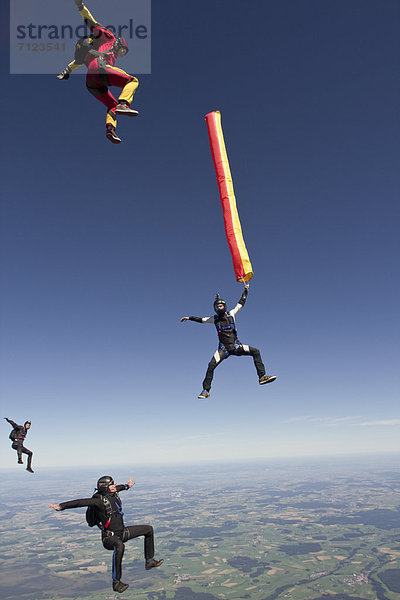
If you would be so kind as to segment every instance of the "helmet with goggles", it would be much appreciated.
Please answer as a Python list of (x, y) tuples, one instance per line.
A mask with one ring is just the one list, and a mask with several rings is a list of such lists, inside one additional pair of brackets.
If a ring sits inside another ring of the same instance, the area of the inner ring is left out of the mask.
[(103, 476), (97, 480), (97, 488), (98, 492), (102, 494), (106, 494), (109, 490), (109, 486), (114, 484), (114, 481), (112, 477), (107, 475), (108, 476)]
[[(221, 299), (219, 295), (220, 294), (216, 294), (214, 304), (213, 303), (214, 311), (217, 313), (222, 313), (226, 311), (226, 307), (227, 307), (225, 300)], [(218, 306), (220, 306), (221, 304), (222, 308)]]

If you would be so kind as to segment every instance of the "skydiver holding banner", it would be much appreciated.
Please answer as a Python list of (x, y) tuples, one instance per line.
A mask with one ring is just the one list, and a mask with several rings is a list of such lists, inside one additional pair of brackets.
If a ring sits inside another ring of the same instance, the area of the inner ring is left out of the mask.
[(211, 385), (215, 369), (222, 361), (230, 356), (252, 356), (259, 380), (260, 385), (272, 382), (276, 379), (276, 376), (266, 375), (264, 365), (262, 361), (260, 351), (256, 348), (243, 344), (238, 340), (235, 320), (235, 316), (244, 305), (248, 294), (249, 286), (250, 285), (246, 284), (240, 299), (234, 308), (228, 312), (226, 302), (220, 298), (217, 293), (214, 303), (214, 308), (215, 312), (214, 316), (208, 317), (186, 316), (181, 318), (181, 323), (189, 320), (200, 323), (204, 323), (214, 324), (217, 330), (219, 341), (218, 348), (208, 365), (207, 371), (203, 384), (203, 389), (198, 398), (208, 398), (210, 394)]
[[(86, 85), (89, 92), (107, 107), (106, 124), (106, 136), (113, 144), (120, 144), (121, 140), (116, 133), (117, 115), (138, 116), (138, 111), (130, 108), (135, 93), (139, 83), (137, 78), (114, 66), (117, 58), (125, 56), (129, 50), (126, 40), (122, 37), (117, 37), (110, 31), (97, 22), (81, 0), (74, 0), (85, 23), (91, 32), (91, 36), (87, 36), (77, 42), (74, 60), (58, 75), (58, 79), (68, 79), (71, 72), (84, 64), (87, 68)], [(122, 88), (118, 102), (109, 89), (110, 85)]]
[(12, 425), (13, 429), (10, 434), (9, 438), (11, 439), (12, 443), (12, 447), (17, 453), (18, 460), (18, 464), (23, 464), (22, 454), (26, 454), (28, 457), (27, 462), (27, 466), (26, 470), (31, 473), (35, 473), (31, 468), (33, 452), (25, 447), (24, 446), (24, 441), (27, 434), (31, 426), (31, 421), (27, 420), (23, 425), (19, 425), (11, 419), (4, 417), (5, 420)]
[(154, 559), (154, 534), (152, 525), (125, 526), (123, 520), (122, 503), (119, 496), (119, 492), (131, 488), (134, 484), (132, 476), (126, 484), (116, 485), (111, 476), (104, 476), (99, 478), (95, 494), (90, 498), (77, 499), (57, 504), (47, 505), (57, 511), (87, 506), (86, 519), (90, 526), (96, 525), (101, 529), (103, 546), (108, 550), (113, 550), (112, 569), (113, 590), (122, 594), (130, 585), (121, 581), (122, 569), (122, 560), (125, 548), (125, 542), (133, 538), (144, 536), (145, 569), (149, 570), (159, 566), (163, 563), (162, 559), (158, 560)]

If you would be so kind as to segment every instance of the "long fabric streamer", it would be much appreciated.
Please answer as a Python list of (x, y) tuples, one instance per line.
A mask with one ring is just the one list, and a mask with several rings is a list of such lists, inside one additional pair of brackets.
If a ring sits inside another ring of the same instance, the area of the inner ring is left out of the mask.
[(207, 125), (212, 155), (216, 173), (221, 202), (223, 211), (225, 230), (227, 239), (232, 257), (235, 275), (237, 280), (247, 282), (251, 280), (253, 273), (247, 250), (244, 241), (238, 213), (229, 163), (225, 145), (221, 122), (221, 115), (219, 111), (214, 111), (207, 114), (205, 117)]

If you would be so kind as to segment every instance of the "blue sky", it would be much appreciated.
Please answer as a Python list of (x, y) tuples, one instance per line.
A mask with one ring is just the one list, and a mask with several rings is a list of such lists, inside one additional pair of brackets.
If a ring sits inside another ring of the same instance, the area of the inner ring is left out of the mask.
[[(195, 2), (152, 0), (152, 75), (142, 75), (134, 104), (141, 114), (136, 120), (119, 120), (120, 146), (112, 146), (104, 137), (104, 108), (86, 92), (83, 77), (75, 74), (66, 82), (49, 75), (9, 75), (7, 34), (2, 38), (3, 117), (1, 229), (1, 291), (0, 391), (4, 415), (18, 421), (33, 420), (26, 446), (34, 449), (36, 466), (86, 465), (344, 453), (399, 451), (399, 173), (398, 1), (303, 1), (227, 0)], [(197, 400), (208, 361), (218, 344), (213, 327), (178, 322), (181, 315), (210, 315), (216, 291), (233, 307), (243, 288), (236, 283), (226, 240), (204, 115), (215, 108), (220, 110), (245, 240), (254, 269), (248, 301), (237, 320), (240, 340), (260, 348), (268, 372), (279, 377), (272, 385), (259, 386), (251, 359), (232, 357), (216, 370), (210, 400)], [(2, 465), (13, 468), (16, 458), (7, 445), (8, 424), (3, 423)], [(95, 0), (88, 0), (88, 6), (98, 18)], [(2, 23), (8, 23), (7, 7), (2, 6)]]

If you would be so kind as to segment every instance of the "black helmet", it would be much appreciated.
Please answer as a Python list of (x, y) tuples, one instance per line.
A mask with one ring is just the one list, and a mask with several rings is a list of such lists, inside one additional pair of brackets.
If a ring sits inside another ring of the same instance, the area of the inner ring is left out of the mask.
[[(221, 299), (219, 295), (220, 294), (216, 294), (214, 304), (213, 303), (214, 311), (217, 313), (224, 313), (226, 310), (226, 305), (227, 307), (225, 300)], [(219, 311), (217, 310), (217, 306), (218, 304), (222, 304), (224, 305), (224, 309)]]
[(129, 48), (125, 38), (121, 37), (117, 37), (116, 40), (115, 51), (114, 49), (115, 54), (117, 53), (119, 49), (124, 49), (125, 51), (125, 55), (129, 52)]
[(31, 425), (31, 422), (32, 421), (29, 420), (25, 421), (24, 426), (25, 428), (27, 424)]
[(114, 484), (114, 481), (112, 477), (107, 475), (108, 476), (103, 476), (97, 480), (97, 490), (102, 494), (106, 494), (108, 491), (110, 485)]

